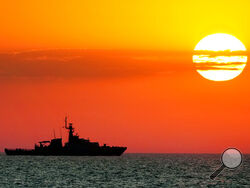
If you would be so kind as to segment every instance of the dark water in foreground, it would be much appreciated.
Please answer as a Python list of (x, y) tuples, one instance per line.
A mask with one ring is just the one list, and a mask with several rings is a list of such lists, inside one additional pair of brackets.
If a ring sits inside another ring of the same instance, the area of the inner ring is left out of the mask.
[(68, 157), (14, 156), (0, 156), (0, 187), (90, 187), (177, 187), (250, 187), (250, 155), (245, 155), (242, 166), (235, 170), (226, 169), (213, 181), (209, 179), (210, 174), (220, 165), (220, 155), (212, 155), (172, 154), (126, 154), (120, 157)]

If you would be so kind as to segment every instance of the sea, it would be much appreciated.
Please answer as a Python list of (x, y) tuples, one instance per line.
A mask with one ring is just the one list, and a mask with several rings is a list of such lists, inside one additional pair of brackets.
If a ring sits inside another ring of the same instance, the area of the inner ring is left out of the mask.
[(220, 159), (220, 155), (214, 154), (125, 154), (119, 157), (106, 157), (66, 156), (12, 156), (0, 155), (0, 187), (6, 188), (11, 187), (30, 187), (34, 188), (45, 187), (53, 187), (57, 188), (70, 187), (76, 188), (80, 187), (93, 188), (100, 188), (104, 187), (117, 188), (147, 187), (151, 188), (156, 187), (250, 187), (250, 155), (243, 155), (243, 162), (241, 166), (235, 169), (224, 169), (220, 175), (212, 181), (209, 177), (221, 164)]

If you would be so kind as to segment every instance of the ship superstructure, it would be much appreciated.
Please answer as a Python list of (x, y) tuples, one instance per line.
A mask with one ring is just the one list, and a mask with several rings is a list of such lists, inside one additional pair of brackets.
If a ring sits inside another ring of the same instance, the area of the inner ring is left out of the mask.
[(62, 138), (55, 138), (49, 141), (43, 141), (37, 142), (40, 144), (35, 144), (35, 148), (33, 149), (5, 149), (5, 153), (8, 155), (57, 155), (78, 156), (119, 156), (124, 153), (124, 152), (127, 148), (128, 147), (112, 146), (108, 146), (105, 144), (101, 147), (98, 142), (91, 142), (89, 139), (79, 138), (78, 134), (75, 134), (75, 130), (72, 123), (68, 123), (67, 121), (67, 117), (65, 117), (65, 123), (64, 128), (68, 130), (68, 142), (66, 142), (63, 147), (62, 140)]

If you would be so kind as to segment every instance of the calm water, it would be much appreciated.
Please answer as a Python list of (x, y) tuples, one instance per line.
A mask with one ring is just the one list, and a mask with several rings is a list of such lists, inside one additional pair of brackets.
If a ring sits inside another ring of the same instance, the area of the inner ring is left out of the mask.
[(181, 154), (126, 154), (120, 157), (54, 157), (10, 156), (0, 156), (0, 186), (3, 187), (83, 187), (170, 187), (250, 187), (250, 155), (244, 156), (244, 160), (242, 166), (235, 170), (230, 170), (226, 169), (213, 181), (209, 179), (210, 174), (220, 165), (220, 155), (203, 155)]

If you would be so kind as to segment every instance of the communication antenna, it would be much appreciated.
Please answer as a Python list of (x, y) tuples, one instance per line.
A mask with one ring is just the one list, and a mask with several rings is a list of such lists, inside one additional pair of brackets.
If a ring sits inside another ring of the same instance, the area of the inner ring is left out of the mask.
[(62, 131), (60, 127), (60, 136), (62, 139)]
[(55, 129), (53, 129), (54, 137), (55, 138), (56, 138)]
[(67, 118), (69, 117), (65, 116), (65, 126), (63, 127), (67, 128)]

